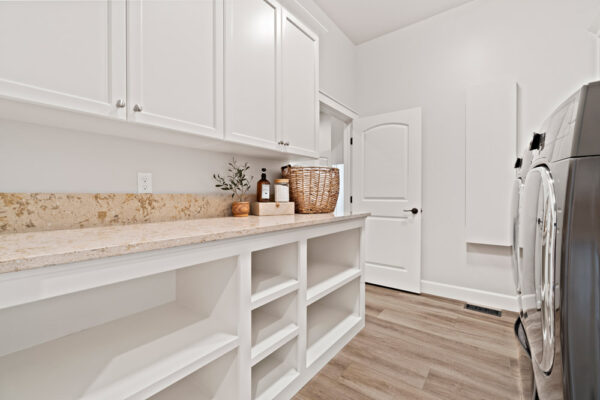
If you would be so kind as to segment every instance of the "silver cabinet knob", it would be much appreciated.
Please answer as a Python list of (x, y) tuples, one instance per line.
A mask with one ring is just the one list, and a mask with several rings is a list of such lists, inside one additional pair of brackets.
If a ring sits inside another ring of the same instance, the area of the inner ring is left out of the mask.
[(284, 144), (285, 146), (289, 146), (291, 144), (289, 142), (285, 142)]
[(278, 145), (284, 145), (284, 142), (282, 141), (277, 142)]
[(127, 105), (126, 104), (125, 100), (121, 99), (118, 99), (115, 104), (117, 108), (123, 108)]
[(142, 106), (138, 104), (135, 104), (133, 108), (133, 111), (136, 112), (142, 112), (143, 110)]

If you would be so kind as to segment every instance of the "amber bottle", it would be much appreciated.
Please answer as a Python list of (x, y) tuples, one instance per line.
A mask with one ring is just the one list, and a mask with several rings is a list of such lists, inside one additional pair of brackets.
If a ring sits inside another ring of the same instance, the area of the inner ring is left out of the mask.
[(262, 168), (261, 180), (257, 184), (257, 202), (270, 202), (270, 183), (266, 177), (266, 168)]

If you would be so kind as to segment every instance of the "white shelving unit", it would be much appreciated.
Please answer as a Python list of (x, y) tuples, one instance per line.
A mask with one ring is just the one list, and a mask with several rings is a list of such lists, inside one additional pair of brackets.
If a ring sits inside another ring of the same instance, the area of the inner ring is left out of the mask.
[(284, 245), (252, 252), (252, 294), (251, 301), (253, 309), (263, 305), (278, 298), (297, 290), (299, 286), (298, 279), (298, 246), (296, 242)]
[(362, 318), (359, 308), (360, 307), (359, 290), (360, 280), (355, 280), (308, 307), (307, 316), (307, 344), (306, 363), (309, 367), (320, 357), (336, 342), (353, 328), (362, 322)]
[(137, 399), (288, 400), (364, 327), (364, 283), (362, 254), (364, 217), (350, 220), (246, 237), (74, 263), (0, 275), (0, 399), (18, 400), (23, 399)]
[(175, 383), (162, 391), (151, 397), (152, 400), (183, 400), (192, 399), (196, 400), (227, 399), (235, 399), (240, 396), (237, 390), (238, 374), (237, 352), (233, 351), (223, 356), (197, 371)]
[(307, 303), (311, 304), (361, 275), (360, 262), (360, 229), (356, 229), (338, 233), (309, 239), (307, 246), (308, 257), (307, 262)]
[(252, 368), (252, 398), (255, 400), (269, 400), (273, 399), (299, 376), (299, 373), (296, 366), (297, 362), (297, 357), (296, 341), (289, 343), (275, 352)]
[[(30, 318), (40, 317), (45, 323), (34, 323), (28, 332), (21, 322), (22, 337), (6, 332), (7, 342), (0, 358), (0, 397), (14, 400), (42, 398), (51, 399), (114, 399), (149, 396), (178, 379), (201, 367), (237, 347), (238, 341), (236, 322), (237, 310), (237, 266), (235, 257), (215, 262), (190, 267), (128, 282), (122, 287), (103, 287), (70, 294), (68, 302), (49, 300), (55, 308), (54, 318), (48, 318), (46, 301), (30, 303), (0, 311), (0, 321), (15, 321), (18, 316)], [(118, 314), (120, 305), (132, 301), (140, 310), (112, 320), (104, 321), (112, 314)], [(153, 305), (155, 294), (163, 304), (142, 310), (148, 304)], [(85, 314), (86, 325), (79, 325), (77, 313)], [(109, 309), (96, 309), (98, 302)], [(16, 350), (11, 352), (8, 343)]]
[(256, 364), (298, 335), (299, 329), (297, 323), (297, 293), (293, 293), (286, 296), (252, 311), (252, 344), (251, 355), (252, 365)]

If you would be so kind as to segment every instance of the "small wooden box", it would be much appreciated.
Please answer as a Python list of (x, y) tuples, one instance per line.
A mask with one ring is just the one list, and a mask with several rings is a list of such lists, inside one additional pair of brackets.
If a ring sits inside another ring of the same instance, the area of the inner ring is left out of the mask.
[(252, 202), (251, 207), (251, 212), (253, 215), (262, 216), (289, 215), (293, 215), (295, 212), (295, 203), (293, 202), (280, 203), (272, 202)]

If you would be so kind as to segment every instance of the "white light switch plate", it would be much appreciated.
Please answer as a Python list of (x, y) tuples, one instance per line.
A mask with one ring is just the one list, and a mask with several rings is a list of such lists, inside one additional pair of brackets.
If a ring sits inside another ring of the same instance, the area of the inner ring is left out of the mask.
[(146, 173), (138, 172), (138, 193), (152, 193), (152, 173)]

